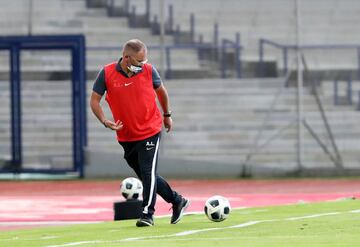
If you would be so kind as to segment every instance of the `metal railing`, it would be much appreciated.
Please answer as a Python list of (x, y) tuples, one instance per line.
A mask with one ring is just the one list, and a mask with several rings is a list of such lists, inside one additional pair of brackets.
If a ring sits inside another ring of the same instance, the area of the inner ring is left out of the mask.
[[(57, 174), (73, 172), (77, 172), (80, 177), (83, 177), (84, 173), (85, 146), (87, 145), (86, 99), (86, 75), (85, 71), (86, 65), (86, 50), (85, 37), (82, 35), (34, 35), (32, 36), (4, 36), (0, 37), (0, 50), (8, 50), (10, 53), (10, 89), (11, 111), (11, 155), (10, 166), (6, 169), (0, 169), (0, 173), (4, 172), (27, 173), (46, 173)], [(22, 108), (21, 99), (22, 101), (21, 86), (22, 82), (21, 75), (21, 58), (20, 54), (22, 50), (67, 50), (71, 52), (71, 65), (72, 69), (71, 73), (72, 91), (72, 148), (73, 164), (71, 168), (50, 169), (46, 168), (31, 168), (23, 167), (23, 142), (22, 135), (23, 131)]]
[(340, 105), (344, 104), (351, 105), (353, 104), (352, 95), (352, 81), (350, 76), (346, 79), (345, 84), (346, 82), (346, 94), (345, 98), (346, 102), (341, 101), (341, 99), (339, 93), (339, 84), (345, 81), (343, 81), (338, 78), (334, 80), (334, 104), (336, 105)]
[[(296, 45), (282, 44), (266, 39), (263, 39), (263, 38), (259, 40), (259, 65), (260, 63), (259, 69), (260, 67), (259, 75), (262, 76), (264, 75), (265, 63), (264, 65), (265, 50), (265, 46), (270, 46), (281, 50), (283, 59), (282, 58), (283, 68), (283, 74), (285, 75), (289, 69), (288, 64), (288, 54), (290, 50), (296, 50), (297, 46)], [(357, 51), (358, 65), (357, 72), (358, 70), (358, 77), (360, 80), (360, 44), (325, 44), (321, 45), (303, 45), (299, 47), (299, 48), (303, 50), (314, 49), (356, 49)]]
[[(265, 65), (264, 61), (265, 53), (265, 46), (269, 46), (281, 50), (283, 59), (282, 58), (283, 68), (283, 74), (286, 75), (289, 69), (288, 62), (289, 58), (289, 51), (297, 49), (296, 45), (286, 45), (275, 42), (270, 40), (264, 39), (259, 39), (259, 67), (260, 71), (257, 73), (261, 76), (265, 75), (264, 74)], [(360, 79), (360, 45), (354, 44), (325, 44), (321, 45), (303, 45), (299, 47), (303, 50), (312, 49), (355, 49), (357, 54), (357, 62), (358, 60), (357, 69), (357, 78)], [(346, 104), (353, 105), (352, 94), (352, 80), (350, 74), (346, 79), (347, 86), (346, 93)], [(337, 77), (334, 81), (334, 104), (337, 105), (341, 104), (338, 89), (340, 81)], [(360, 110), (360, 90), (358, 96), (358, 101), (357, 110)]]
[[(173, 66), (171, 61), (172, 53), (175, 50), (183, 49), (184, 50), (194, 50), (199, 53), (200, 50), (205, 49), (209, 49), (221, 52), (221, 59), (220, 74), (223, 79), (227, 77), (226, 71), (228, 71), (230, 66), (226, 57), (226, 53), (228, 49), (235, 49), (235, 69), (237, 77), (240, 78), (242, 74), (241, 67), (241, 50), (243, 48), (240, 44), (240, 34), (237, 34), (235, 42), (230, 40), (223, 40), (221, 46), (216, 46), (212, 44), (203, 43), (193, 44), (183, 44), (165, 45), (165, 62), (166, 66), (165, 71), (165, 78), (169, 79), (173, 78), (172, 74), (173, 70)], [(86, 50), (93, 51), (98, 51), (115, 50), (119, 51), (122, 50), (122, 46), (89, 46)], [(159, 45), (149, 45), (147, 48), (150, 50), (161, 50), (163, 47)]]
[[(213, 36), (213, 40), (208, 43), (205, 43), (201, 34), (196, 39), (196, 31), (195, 33), (196, 21), (195, 16), (192, 12), (189, 17), (189, 30), (182, 32), (179, 24), (174, 27), (174, 23), (173, 4), (168, 4), (168, 16), (165, 25), (165, 34), (169, 34), (173, 35), (175, 45), (168, 45), (164, 47), (159, 45), (154, 45), (147, 47), (150, 49), (161, 50), (165, 50), (165, 61), (161, 64), (166, 64), (166, 68), (164, 70), (165, 78), (169, 79), (173, 78), (173, 68), (171, 60), (172, 54), (174, 50), (184, 49), (193, 50), (198, 53), (198, 60), (206, 60), (205, 55), (206, 52), (211, 52), (210, 61), (216, 61), (219, 65), (220, 75), (223, 79), (227, 77), (227, 71), (231, 70), (235, 71), (236, 77), (240, 78), (242, 77), (241, 54), (242, 47), (240, 44), (240, 33), (235, 33), (235, 41), (228, 39), (223, 39), (219, 42), (219, 25), (214, 22)], [(144, 25), (142, 16), (137, 14), (136, 6), (130, 6), (130, 0), (124, 0), (120, 7), (122, 11), (121, 15), (128, 17), (129, 22), (129, 27), (135, 28)], [(153, 35), (157, 35), (160, 34), (160, 24), (157, 15), (153, 15), (153, 20), (150, 20), (150, 0), (144, 0), (146, 21), (150, 28)], [(114, 16), (115, 4), (116, 0), (106, 0), (106, 6), (109, 16)], [(86, 48), (89, 50), (118, 50), (122, 47), (112, 46), (94, 46)]]
[(221, 66), (222, 78), (226, 78), (226, 74), (227, 66), (226, 56), (227, 48), (235, 48), (234, 56), (235, 56), (234, 64), (235, 66), (235, 70), (237, 74), (237, 78), (241, 78), (242, 76), (241, 63), (240, 55), (241, 56), (240, 36), (240, 35), (241, 34), (237, 33), (236, 32), (236, 37), (235, 42), (227, 39), (223, 39), (222, 41), (221, 50), (221, 55), (222, 59)]

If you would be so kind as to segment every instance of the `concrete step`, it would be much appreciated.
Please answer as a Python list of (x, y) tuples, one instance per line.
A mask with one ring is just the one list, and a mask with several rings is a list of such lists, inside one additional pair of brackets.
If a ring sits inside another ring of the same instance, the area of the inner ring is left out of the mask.
[[(216, 160), (220, 157), (230, 157), (230, 162), (234, 162), (247, 153), (252, 144), (271, 101), (273, 97), (272, 93), (267, 94), (262, 92), (272, 91), (279, 85), (279, 80), (269, 81), (265, 79), (257, 82), (250, 80), (216, 80), (200, 80), (195, 85), (192, 80), (183, 81), (173, 80), (165, 82), (170, 93), (175, 92), (171, 96), (174, 113), (174, 136), (164, 136), (164, 143), (163, 152), (173, 157), (185, 157), (201, 160), (204, 155)], [(24, 83), (23, 105), (25, 104), (23, 119), (27, 121), (24, 127), (24, 137), (27, 157), (54, 155), (66, 147), (71, 151), (71, 120), (71, 109), (67, 109), (70, 98), (65, 98), (69, 93), (69, 81), (64, 81), (59, 83), (43, 82), (32, 82)], [(356, 154), (358, 143), (356, 137), (359, 116), (347, 108), (341, 108), (333, 107), (329, 113), (329, 120), (334, 129), (334, 133), (340, 150), (353, 150)], [(121, 147), (116, 143), (115, 132), (109, 132), (101, 126), (88, 109), (89, 122), (88, 123), (90, 147), (111, 152), (121, 152)], [(286, 125), (291, 118), (295, 116), (294, 106), (289, 105), (293, 95), (285, 94), (284, 98), (279, 101), (280, 106), (274, 114), (271, 122), (267, 125), (264, 134), (265, 139), (280, 127)], [(275, 140), (270, 147), (264, 150), (269, 153), (289, 153), (295, 150), (296, 131), (294, 127), (279, 140)], [(306, 114), (308, 120), (321, 136), (326, 134), (319, 112), (312, 110)], [(309, 134), (305, 134), (306, 150), (313, 151), (317, 149), (321, 150)], [(315, 107), (310, 95), (305, 95), (306, 102), (305, 106)], [(287, 162), (272, 156), (267, 156), (267, 163), (276, 161)], [(0, 115), (0, 123), (9, 124), (6, 116)], [(9, 140), (3, 142), (2, 150), (9, 150)], [(241, 88), (251, 88), (239, 94), (232, 92)], [(345, 159), (352, 161), (357, 157), (349, 154)], [(88, 96), (91, 91), (92, 81), (88, 81), (89, 89)], [(0, 112), (4, 113), (9, 111), (1, 107)], [(294, 88), (284, 90), (294, 93)], [(57, 93), (52, 93), (50, 88), (54, 89)], [(38, 92), (33, 97), (32, 91)], [(224, 90), (218, 94), (216, 90)], [(35, 142), (31, 142), (32, 138), (36, 138)], [(46, 113), (53, 113), (47, 117)], [(60, 135), (63, 131), (67, 135)], [(245, 92), (252, 93), (248, 96)], [(44, 103), (44, 107), (38, 106)], [(260, 105), (264, 105), (261, 109)], [(5, 137), (9, 137), (9, 133)], [(46, 147), (42, 147), (46, 143)]]

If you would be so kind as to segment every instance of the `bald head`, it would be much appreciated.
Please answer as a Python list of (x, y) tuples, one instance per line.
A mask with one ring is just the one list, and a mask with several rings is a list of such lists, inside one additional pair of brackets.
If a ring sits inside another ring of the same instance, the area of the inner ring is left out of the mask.
[(123, 49), (123, 54), (129, 55), (133, 55), (139, 53), (144, 53), (145, 57), (147, 53), (147, 48), (145, 44), (141, 41), (138, 39), (131, 39), (124, 44)]
[[(141, 41), (137, 39), (131, 39), (124, 44), (122, 54), (123, 55), (122, 59), (120, 63), (121, 66), (124, 71), (128, 71), (136, 73), (146, 62), (147, 64), (147, 48), (145, 44)], [(135, 67), (133, 66), (137, 67), (139, 68), (133, 68)]]

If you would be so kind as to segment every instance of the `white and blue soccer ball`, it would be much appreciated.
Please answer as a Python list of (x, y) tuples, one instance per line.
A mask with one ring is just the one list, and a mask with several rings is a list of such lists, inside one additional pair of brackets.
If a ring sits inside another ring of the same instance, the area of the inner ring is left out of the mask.
[(211, 197), (207, 200), (205, 204), (204, 209), (206, 215), (211, 221), (218, 222), (225, 220), (229, 215), (231, 211), (231, 207), (229, 201), (225, 197), (218, 195), (216, 195)]
[(120, 189), (121, 194), (126, 198), (124, 199), (131, 200), (138, 199), (142, 194), (143, 188), (142, 183), (139, 179), (132, 177), (128, 177), (122, 181)]

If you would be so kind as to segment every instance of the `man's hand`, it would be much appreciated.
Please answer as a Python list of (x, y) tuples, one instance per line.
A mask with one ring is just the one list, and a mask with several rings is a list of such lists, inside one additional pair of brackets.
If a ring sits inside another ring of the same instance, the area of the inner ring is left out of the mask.
[(166, 128), (166, 132), (169, 132), (172, 128), (173, 122), (171, 117), (164, 117), (164, 120), (163, 120), (165, 128)]
[(123, 123), (119, 120), (117, 120), (115, 124), (113, 121), (106, 119), (103, 123), (105, 126), (106, 127), (116, 131), (121, 129), (123, 127)]

